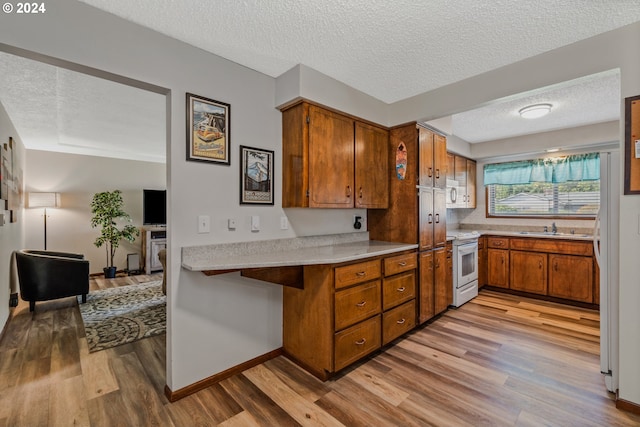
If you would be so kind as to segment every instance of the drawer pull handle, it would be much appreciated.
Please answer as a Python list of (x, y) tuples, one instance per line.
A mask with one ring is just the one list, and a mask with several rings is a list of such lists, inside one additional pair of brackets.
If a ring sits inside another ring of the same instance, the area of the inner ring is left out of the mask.
[(366, 272), (362, 271), (361, 272), (357, 272), (356, 275), (359, 277), (364, 277), (366, 274)]
[(359, 307), (364, 307), (366, 305), (366, 301), (363, 301), (359, 303), (356, 303), (356, 306)]
[(366, 339), (364, 338), (361, 339), (355, 342), (356, 345), (364, 345), (366, 343)]
[(407, 264), (406, 262), (402, 261), (397, 263), (399, 264), (398, 265), (402, 267), (406, 266)]
[(407, 321), (405, 320), (407, 319), (403, 318), (399, 320), (398, 319), (397, 324), (403, 325), (401, 324), (403, 324)]
[(396, 290), (399, 292), (404, 292), (406, 288), (405, 287), (401, 287)]

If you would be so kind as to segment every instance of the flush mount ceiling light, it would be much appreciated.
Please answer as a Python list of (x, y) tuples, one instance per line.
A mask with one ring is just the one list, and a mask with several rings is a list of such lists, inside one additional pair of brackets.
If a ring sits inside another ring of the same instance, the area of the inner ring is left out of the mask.
[(523, 108), (518, 111), (521, 117), (529, 119), (538, 118), (543, 116), (549, 113), (552, 107), (552, 104), (546, 103), (542, 103), (540, 104), (536, 104), (527, 106)]

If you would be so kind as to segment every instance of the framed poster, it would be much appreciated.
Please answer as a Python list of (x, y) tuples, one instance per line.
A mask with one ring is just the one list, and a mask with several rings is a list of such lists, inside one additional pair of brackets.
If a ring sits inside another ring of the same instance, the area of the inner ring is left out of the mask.
[(274, 151), (244, 146), (240, 146), (240, 156), (241, 160), (240, 175), (240, 204), (251, 204), (274, 205), (273, 159), (274, 155)]
[(225, 103), (188, 93), (186, 94), (187, 118), (187, 151), (186, 160), (216, 163), (230, 166), (230, 105)]

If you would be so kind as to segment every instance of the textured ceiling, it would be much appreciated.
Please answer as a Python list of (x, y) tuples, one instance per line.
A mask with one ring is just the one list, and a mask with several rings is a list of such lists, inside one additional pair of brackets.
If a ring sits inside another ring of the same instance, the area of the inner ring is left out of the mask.
[(158, 162), (164, 162), (166, 155), (166, 125), (165, 96), (99, 78), (0, 52), (0, 99), (26, 147), (30, 149), (62, 152)]
[(80, 0), (89, 4), (274, 77), (278, 76), (298, 64), (303, 64), (387, 103), (398, 101), (640, 20), (640, 0), (478, 0), (474, 1), (418, 0), (216, 0)]
[[(592, 124), (616, 120), (620, 119), (620, 76), (618, 71), (614, 70), (574, 80), (547, 88), (541, 88), (530, 93), (519, 94), (490, 104), (484, 107), (453, 115), (451, 122), (451, 133), (470, 143), (476, 143)], [(523, 107), (539, 103), (548, 103), (553, 105), (549, 115), (535, 119), (523, 119), (518, 112)]]

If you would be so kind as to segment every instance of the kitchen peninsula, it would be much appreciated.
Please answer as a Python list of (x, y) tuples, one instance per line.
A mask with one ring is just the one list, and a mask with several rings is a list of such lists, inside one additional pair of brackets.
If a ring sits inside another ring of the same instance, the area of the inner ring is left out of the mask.
[(306, 237), (190, 247), (184, 247), (182, 251), (182, 266), (186, 269), (212, 275), (238, 271), (244, 276), (283, 285), (283, 353), (310, 372), (323, 380), (414, 328), (416, 324), (416, 297), (417, 245), (369, 240), (368, 232), (335, 235)]

